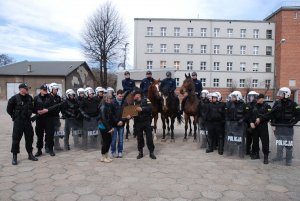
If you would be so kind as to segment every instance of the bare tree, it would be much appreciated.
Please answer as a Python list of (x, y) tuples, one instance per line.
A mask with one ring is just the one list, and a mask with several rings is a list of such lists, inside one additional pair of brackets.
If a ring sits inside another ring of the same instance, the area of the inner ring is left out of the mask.
[(82, 46), (84, 52), (87, 57), (94, 62), (99, 62), (99, 81), (101, 86), (107, 87), (107, 72), (109, 68), (108, 63), (118, 58), (118, 54), (122, 54), (121, 46), (122, 48), (127, 42), (127, 35), (125, 29), (125, 25), (120, 17), (118, 12), (111, 2), (107, 1), (107, 2), (100, 6), (87, 22), (84, 30), (82, 36), (83, 39)]
[[(111, 72), (108, 72), (107, 77), (108, 77), (107, 82), (107, 86), (111, 87), (115, 89), (116, 89), (117, 83), (117, 75)], [(99, 74), (100, 69), (98, 68), (91, 68), (92, 72), (96, 78), (97, 74), (98, 76)], [(100, 85), (102, 86), (100, 82), (100, 81), (97, 80), (97, 86), (101, 86)]]
[(6, 65), (14, 62), (14, 58), (9, 56), (10, 55), (4, 54), (0, 54), (0, 66)]
[(229, 93), (231, 93), (237, 89), (237, 84), (236, 80), (233, 80), (230, 88), (229, 89)]
[(252, 89), (252, 79), (251, 78), (247, 78), (245, 81), (246, 97), (247, 95)]

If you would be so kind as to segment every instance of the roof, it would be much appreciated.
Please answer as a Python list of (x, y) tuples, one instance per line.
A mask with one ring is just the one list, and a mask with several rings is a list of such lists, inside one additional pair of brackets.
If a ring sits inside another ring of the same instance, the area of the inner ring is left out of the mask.
[[(85, 61), (29, 61), (25, 60), (25, 61), (15, 63), (7, 65), (0, 67), (0, 75), (13, 75), (32, 76), (66, 76), (83, 64), (87, 65)], [(28, 71), (29, 67), (30, 66), (31, 66), (31, 70), (30, 72)]]
[(300, 10), (300, 6), (283, 6), (281, 7), (271, 14), (264, 19), (266, 21), (270, 20), (271, 18), (277, 14), (282, 11), (298, 10)]

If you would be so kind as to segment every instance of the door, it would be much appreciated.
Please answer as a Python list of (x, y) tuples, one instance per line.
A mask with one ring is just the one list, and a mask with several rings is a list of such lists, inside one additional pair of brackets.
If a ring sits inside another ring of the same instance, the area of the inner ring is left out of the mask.
[(7, 83), (7, 100), (9, 99), (16, 94), (19, 93), (19, 85), (22, 83)]

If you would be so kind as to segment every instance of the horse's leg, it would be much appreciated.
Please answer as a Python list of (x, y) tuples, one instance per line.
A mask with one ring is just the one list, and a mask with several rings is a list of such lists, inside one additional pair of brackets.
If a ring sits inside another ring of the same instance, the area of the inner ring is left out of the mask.
[(187, 135), (188, 123), (188, 118), (189, 118), (185, 113), (184, 119), (185, 117), (185, 128), (184, 141), (188, 140), (187, 139)]
[(175, 118), (177, 117), (172, 117), (171, 120), (171, 142), (175, 142), (174, 135), (174, 126)]
[(158, 115), (157, 113), (154, 117), (154, 128), (153, 126), (154, 130), (154, 136), (153, 138), (156, 142), (157, 138), (156, 132), (157, 126)]
[(190, 131), (189, 132), (189, 136), (192, 136), (192, 125), (191, 116), (188, 121), (189, 123)]
[(166, 122), (165, 117), (164, 115), (161, 115), (162, 122), (163, 130), (163, 134), (162, 141), (166, 140), (165, 139), (165, 134), (166, 124), (165, 120)]
[(166, 119), (167, 127), (167, 131), (168, 129), (167, 135), (170, 135), (170, 124), (169, 117), (164, 118)]
[(198, 117), (196, 116), (194, 116), (194, 122), (193, 120), (194, 128), (194, 138), (193, 142), (197, 142), (197, 127)]
[(126, 120), (125, 125), (126, 123), (126, 129), (125, 140), (127, 140), (128, 142), (129, 138), (128, 140), (129, 128), (129, 120)]

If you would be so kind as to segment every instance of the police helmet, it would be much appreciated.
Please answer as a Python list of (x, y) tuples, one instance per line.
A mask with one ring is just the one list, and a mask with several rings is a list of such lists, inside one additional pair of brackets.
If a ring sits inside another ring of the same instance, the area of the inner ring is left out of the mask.
[(208, 90), (202, 90), (201, 92), (201, 96), (202, 98), (206, 98), (208, 96), (209, 92)]
[(70, 96), (75, 96), (76, 94), (74, 90), (72, 89), (68, 89), (67, 91), (66, 89), (66, 94), (67, 98), (70, 98)]
[(100, 92), (104, 92), (104, 89), (103, 88), (99, 86), (99, 88), (98, 86), (95, 90), (95, 93), (98, 94)]
[(221, 100), (222, 102), (222, 96), (220, 92), (214, 92), (217, 94), (218, 98), (219, 103)]
[(88, 87), (85, 89), (85, 95), (88, 96), (91, 94), (95, 94), (95, 93), (93, 89), (94, 88)]
[(77, 94), (79, 97), (82, 92), (84, 95), (85, 90), (82, 88), (78, 88), (77, 90)]
[(247, 102), (252, 102), (256, 100), (257, 100), (257, 98), (259, 94), (255, 91), (250, 91), (247, 95)]
[(289, 98), (291, 95), (291, 90), (287, 87), (282, 87), (282, 89), (281, 87), (277, 93), (277, 96), (283, 96), (285, 98)]
[(59, 87), (57, 83), (51, 83), (51, 85), (50, 83), (48, 87), (49, 93), (52, 93), (53, 89), (57, 89), (58, 91)]
[(240, 91), (235, 91), (231, 93), (231, 99), (234, 95), (236, 97), (237, 101), (239, 101), (243, 99), (242, 95)]

